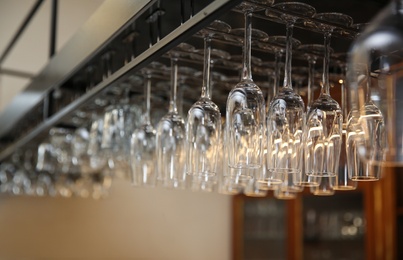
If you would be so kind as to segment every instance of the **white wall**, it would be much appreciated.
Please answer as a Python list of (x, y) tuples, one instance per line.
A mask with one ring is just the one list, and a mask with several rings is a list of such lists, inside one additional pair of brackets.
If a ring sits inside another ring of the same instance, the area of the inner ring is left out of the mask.
[(230, 209), (230, 197), (223, 195), (174, 190), (133, 188), (127, 182), (119, 181), (113, 185), (110, 196), (105, 199), (98, 200), (75, 198), (69, 199), (57, 198), (7, 197), (3, 196), (0, 200), (0, 259), (21, 259), (25, 257), (29, 259), (155, 259), (162, 260), (166, 259), (179, 260), (223, 260), (230, 259), (230, 230), (231, 226)]
[[(42, 4), (33, 18), (2, 64), (0, 64), (2, 69), (17, 71), (36, 75), (48, 63), (49, 57), (51, 0), (45, 0)], [(57, 32), (56, 51), (60, 50), (77, 30), (105, 0), (59, 0)], [(2, 53), (34, 4), (37, 0), (0, 0), (0, 53)], [(13, 97), (25, 88), (31, 80), (18, 78), (13, 76), (0, 74), (0, 112), (9, 104)]]
[[(71, 259), (151, 259), (162, 260), (166, 259), (179, 260), (225, 260), (230, 258), (230, 236), (231, 222), (230, 197), (222, 195), (158, 189), (135, 189), (125, 182), (119, 181), (114, 183), (109, 197), (103, 200), (96, 201), (89, 199), (69, 199), (16, 197), (0, 196), (0, 259)], [(48, 55), (49, 11), (50, 5), (48, 0), (44, 4), (33, 24), (22, 38), (5, 63), (4, 68), (21, 70), (25, 72), (37, 73), (46, 64)], [(62, 12), (60, 15), (58, 47), (62, 46), (75, 31), (102, 2), (102, 0), (61, 0), (59, 8)], [(0, 22), (6, 19), (8, 26), (0, 27), (2, 37), (13, 33), (8, 30), (13, 29), (12, 17), (24, 17), (21, 12), (26, 12), (35, 1), (31, 0), (20, 1), (2, 0), (0, 4)], [(0, 109), (6, 105), (12, 97), (24, 88), (29, 80), (8, 76), (0, 75)], [(5, 17), (2, 13), (9, 11), (9, 15)]]

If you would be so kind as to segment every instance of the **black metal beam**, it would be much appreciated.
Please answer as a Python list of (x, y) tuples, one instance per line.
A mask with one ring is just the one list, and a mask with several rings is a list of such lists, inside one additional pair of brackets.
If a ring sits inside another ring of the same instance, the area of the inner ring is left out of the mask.
[(15, 34), (0, 57), (0, 65), (2, 64), (7, 56), (14, 46), (17, 41), (24, 31), (34, 16), (43, 2), (43, 0), (37, 0), (33, 7), (32, 8)]
[(50, 48), (49, 57), (52, 58), (56, 51), (57, 29), (57, 24), (58, 4), (58, 0), (52, 0), (51, 12), (50, 37)]

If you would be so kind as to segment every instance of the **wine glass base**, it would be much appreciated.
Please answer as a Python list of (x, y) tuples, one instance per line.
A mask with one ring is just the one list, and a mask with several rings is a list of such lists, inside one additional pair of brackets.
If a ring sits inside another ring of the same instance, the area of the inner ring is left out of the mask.
[(335, 194), (334, 190), (332, 191), (315, 191), (313, 193), (312, 191), (313, 195), (318, 196), (331, 196)]
[(348, 191), (355, 190), (358, 188), (355, 186), (334, 186), (333, 189), (339, 191)]
[(332, 172), (311, 172), (309, 173), (305, 173), (310, 177), (315, 177), (319, 178), (324, 177), (336, 177), (337, 174)]
[(367, 182), (373, 181), (377, 181), (381, 178), (377, 177), (371, 176), (355, 176), (357, 177), (352, 177), (351, 180), (356, 181), (369, 181)]

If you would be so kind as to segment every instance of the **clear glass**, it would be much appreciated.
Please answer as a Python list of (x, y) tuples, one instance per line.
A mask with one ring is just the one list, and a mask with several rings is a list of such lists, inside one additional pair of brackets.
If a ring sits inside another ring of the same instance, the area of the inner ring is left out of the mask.
[(178, 111), (177, 100), (178, 68), (178, 59), (180, 55), (180, 50), (185, 49), (195, 49), (186, 44), (181, 44), (170, 51), (171, 61), (171, 86), (169, 112), (158, 122), (156, 140), (157, 144), (156, 148), (157, 154), (157, 167), (158, 171), (157, 180), (163, 187), (170, 188), (177, 188), (181, 189), (185, 188), (186, 172), (185, 163), (186, 165), (186, 133), (184, 120), (180, 115)]
[(218, 152), (221, 147), (221, 115), (219, 107), (212, 101), (212, 96), (211, 71), (210, 67), (211, 61), (211, 38), (214, 34), (212, 30), (229, 33), (230, 29), (229, 25), (225, 26), (225, 22), (215, 21), (206, 28), (204, 30), (204, 55), (203, 78), (202, 89), (201, 96), (197, 102), (193, 104), (188, 112), (186, 127), (186, 166), (188, 175), (205, 176), (216, 176)]
[[(342, 141), (342, 129), (343, 117), (341, 108), (337, 101), (330, 96), (329, 70), (330, 54), (330, 37), (335, 27), (322, 24), (318, 26), (324, 33), (324, 38), (325, 54), (323, 62), (323, 81), (320, 95), (318, 99), (313, 102), (308, 112), (306, 129), (305, 152), (305, 170), (307, 175), (320, 177), (327, 176), (335, 176), (338, 172)], [(337, 13), (322, 13), (314, 15), (318, 20), (322, 20), (346, 26), (352, 25), (352, 18), (346, 15)]]
[[(303, 133), (305, 121), (305, 107), (302, 98), (293, 91), (291, 78), (292, 42), (293, 27), (295, 23), (304, 21), (297, 17), (273, 13), (267, 9), (266, 15), (270, 17), (276, 17), (282, 20), (286, 25), (286, 37), (287, 35), (286, 48), (285, 73), (283, 86), (279, 90), (277, 94), (270, 104), (266, 121), (267, 135), (267, 171), (272, 172), (276, 172), (284, 174), (291, 178), (297, 177), (292, 175), (301, 174), (301, 167), (303, 151)], [(314, 15), (315, 11), (314, 7), (301, 3), (289, 2), (274, 5), (281, 10), (287, 10), (298, 13), (299, 12), (308, 15)]]
[(104, 117), (94, 114), (92, 120), (90, 127), (88, 143), (86, 153), (82, 158), (83, 162), (81, 165), (81, 172), (85, 174), (86, 173), (92, 173), (97, 172), (107, 166), (107, 159), (105, 158), (101, 148), (103, 132), (104, 122)]
[(102, 137), (102, 141), (101, 146), (103, 155), (107, 160), (109, 167), (113, 169), (115, 176), (122, 179), (129, 180), (130, 178), (130, 170), (128, 162), (129, 160), (129, 154), (126, 148), (127, 144), (130, 140), (127, 135), (125, 129), (125, 124), (127, 119), (127, 115), (125, 109), (119, 104), (108, 106), (105, 110), (103, 124)]
[(157, 173), (155, 165), (156, 155), (156, 131), (153, 127), (150, 119), (151, 101), (151, 96), (152, 72), (146, 68), (143, 72), (144, 76), (144, 103), (142, 121), (142, 125), (134, 131), (131, 137), (130, 157), (131, 175), (131, 181), (134, 186), (142, 186), (153, 187), (156, 185)]
[[(342, 140), (340, 158), (339, 168), (336, 176), (335, 183), (333, 187), (334, 190), (346, 191), (351, 190), (355, 190), (357, 187), (357, 182), (353, 180), (349, 174), (348, 167), (347, 151), (348, 123), (348, 116), (347, 87), (345, 78), (346, 66), (345, 62), (338, 62), (342, 72), (342, 78), (344, 78), (343, 82), (341, 85), (341, 102), (343, 118), (342, 135)], [(346, 56), (344, 55), (335, 54), (336, 57), (343, 58)]]
[(382, 176), (382, 172), (383, 168), (380, 164), (375, 164), (371, 162), (366, 160), (359, 155), (359, 151), (360, 147), (359, 142), (363, 142), (365, 134), (360, 123), (360, 112), (357, 110), (353, 110), (348, 114), (347, 125), (347, 137), (346, 144), (347, 166), (349, 178), (355, 181), (375, 181), (379, 180)]
[(310, 187), (310, 192), (317, 196), (330, 196), (335, 194), (335, 190), (334, 188), (336, 180), (336, 176), (323, 176), (321, 177), (317, 177), (317, 179), (318, 185)]
[(363, 134), (355, 136), (361, 139), (356, 142), (358, 155), (365, 161), (372, 165), (391, 166), (403, 166), (403, 141), (402, 137), (403, 127), (403, 114), (399, 112), (402, 102), (402, 81), (403, 77), (401, 72), (402, 62), (402, 50), (401, 46), (403, 42), (402, 29), (403, 19), (401, 15), (403, 11), (403, 1), (396, 0), (390, 2), (369, 24), (353, 43), (350, 49), (348, 60), (348, 78), (350, 86), (350, 104), (352, 108), (358, 110), (361, 116), (358, 122)]
[(257, 179), (250, 179), (246, 185), (243, 192), (245, 196), (252, 197), (264, 197), (268, 194), (268, 190), (266, 189), (262, 189), (260, 183), (255, 180)]
[(228, 96), (226, 107), (226, 125), (227, 145), (229, 154), (228, 159), (229, 166), (237, 169), (260, 168), (262, 163), (262, 143), (264, 134), (265, 100), (262, 91), (252, 80), (251, 65), (251, 36), (252, 26), (251, 21), (253, 8), (243, 8), (245, 19), (245, 29), (244, 38), (242, 79), (231, 91)]

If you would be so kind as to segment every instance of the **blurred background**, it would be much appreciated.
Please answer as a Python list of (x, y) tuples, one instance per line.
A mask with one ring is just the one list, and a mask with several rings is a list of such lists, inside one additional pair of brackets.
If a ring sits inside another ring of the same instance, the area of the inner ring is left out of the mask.
[[(218, 259), (230, 259), (231, 197), (214, 193), (206, 194), (187, 191), (174, 191), (155, 189), (151, 192), (143, 188), (133, 189), (129, 182), (116, 180), (113, 185), (107, 198), (99, 200), (76, 198), (72, 199), (0, 195), (0, 259)], [(1, 64), (0, 83), (0, 112), (6, 107), (15, 95), (25, 88), (33, 77), (40, 72), (49, 60), (51, 0), (44, 0), (32, 20)], [(104, 0), (58, 0), (56, 53), (97, 9)], [(20, 26), (37, 1), (33, 0), (1, 0), (0, 5), (0, 53), (3, 53)]]

